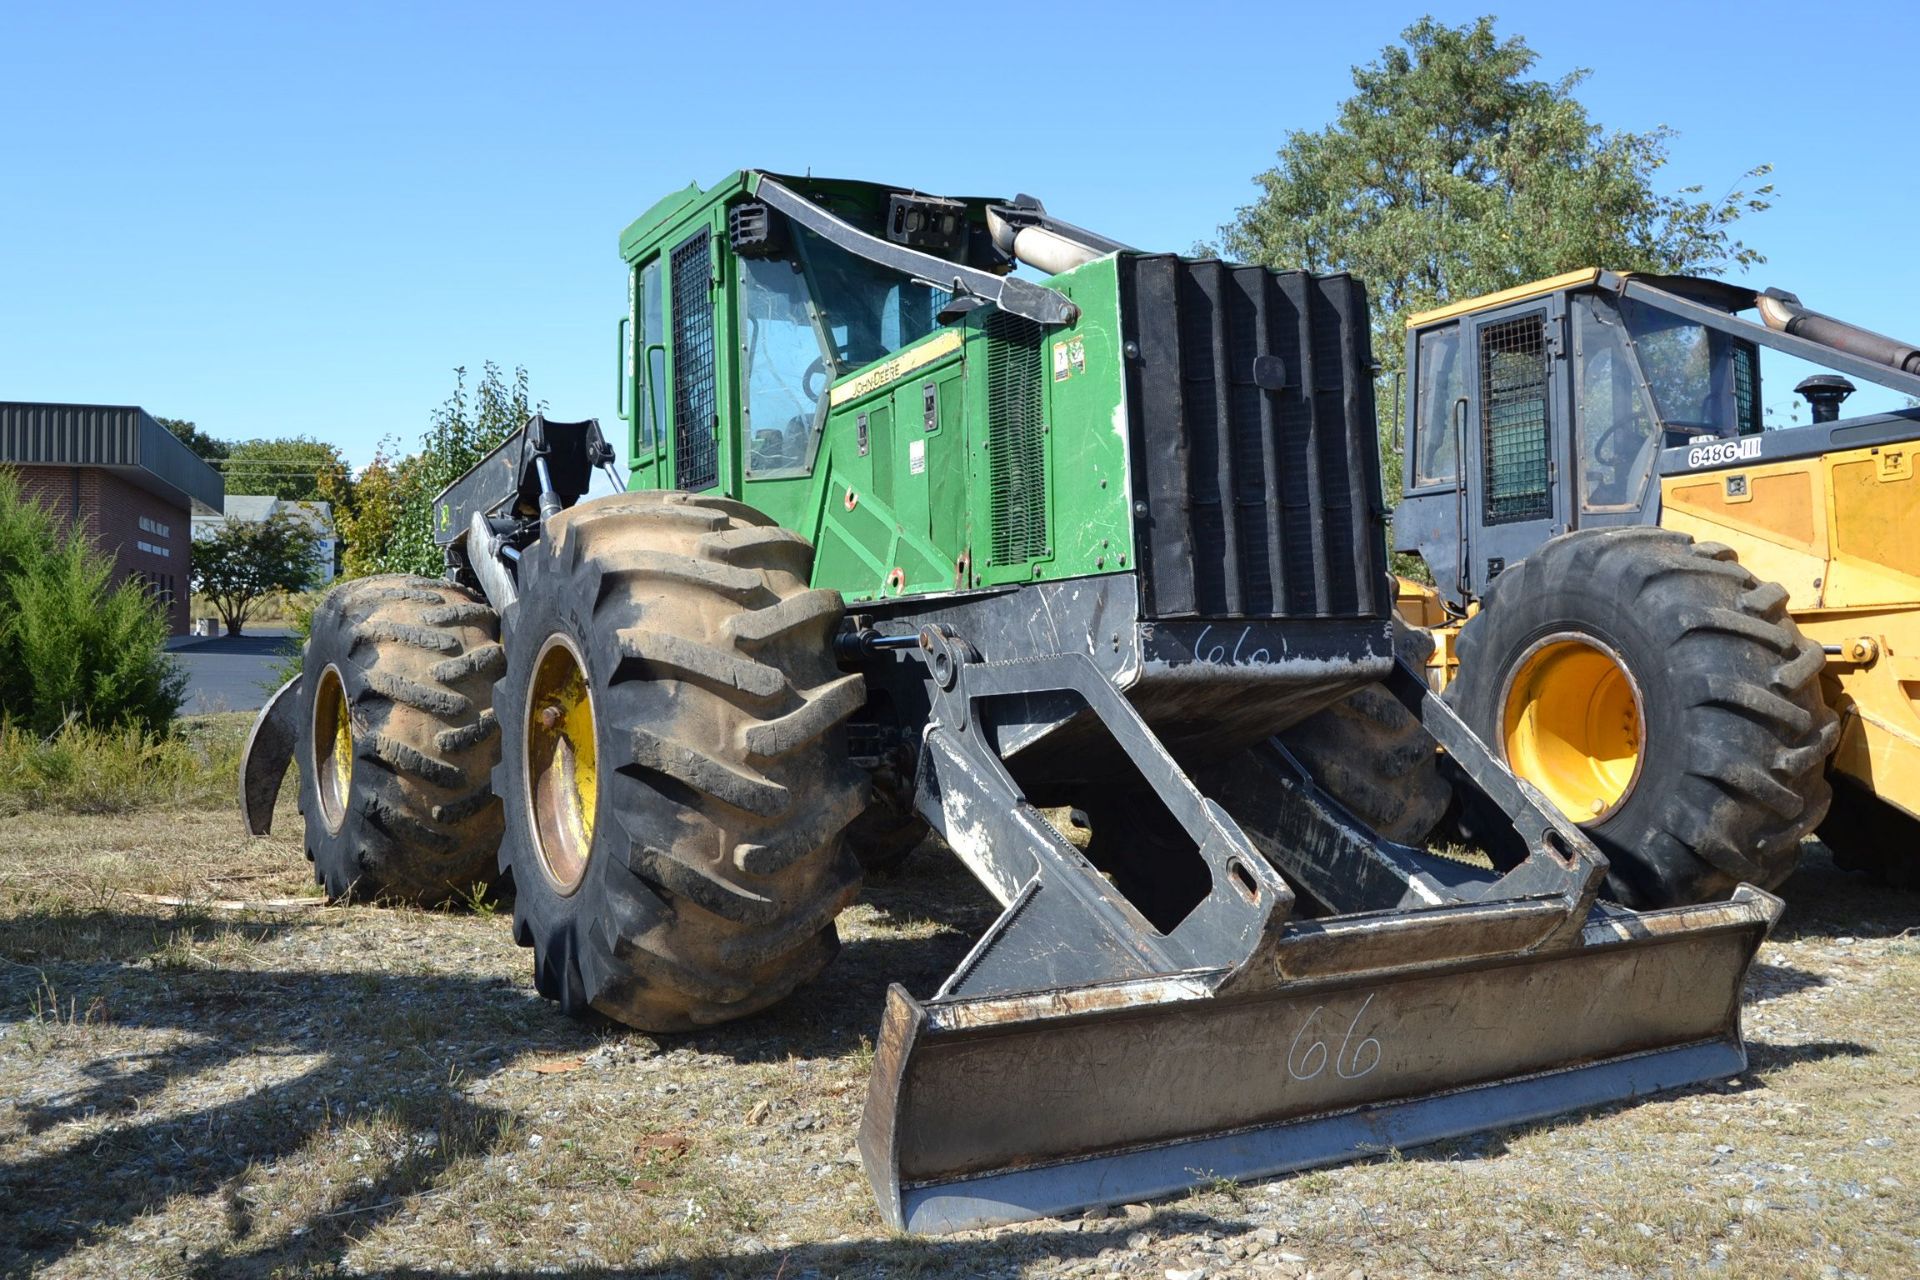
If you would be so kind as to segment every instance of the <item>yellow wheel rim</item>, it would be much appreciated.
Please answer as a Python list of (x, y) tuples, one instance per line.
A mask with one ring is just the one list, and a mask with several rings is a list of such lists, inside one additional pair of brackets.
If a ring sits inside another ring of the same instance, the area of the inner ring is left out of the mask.
[(582, 659), (570, 638), (557, 634), (549, 637), (536, 658), (524, 720), (528, 786), (527, 808), (542, 869), (555, 888), (565, 895), (577, 890), (585, 875), (592, 850), (597, 792), (597, 762), (595, 714)]
[(1502, 698), (1502, 738), (1510, 768), (1540, 789), (1570, 820), (1585, 824), (1601, 823), (1617, 811), (1631, 793), (1640, 769), (1643, 715), (1640, 691), (1624, 663), (1613, 650), (1591, 637), (1562, 633), (1539, 640), (1521, 658)]
[(317, 794), (322, 817), (329, 831), (337, 833), (343, 824), (348, 802), (353, 762), (353, 739), (348, 700), (339, 670), (331, 664), (321, 672), (313, 707), (312, 742)]

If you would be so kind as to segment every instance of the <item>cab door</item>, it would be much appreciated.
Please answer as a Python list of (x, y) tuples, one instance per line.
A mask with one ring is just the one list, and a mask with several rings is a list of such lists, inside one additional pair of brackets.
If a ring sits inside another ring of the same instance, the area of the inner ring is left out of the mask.
[(1468, 371), (1463, 422), (1469, 497), (1463, 567), (1472, 597), (1482, 596), (1494, 576), (1570, 525), (1565, 478), (1571, 469), (1564, 406), (1567, 402), (1562, 305), (1557, 295), (1472, 316), (1467, 327)]
[(666, 435), (668, 387), (666, 296), (662, 259), (657, 256), (637, 268), (630, 278), (630, 320), (623, 333), (623, 379), (627, 392), (622, 401), (630, 427), (629, 489), (639, 490), (665, 489), (662, 459)]

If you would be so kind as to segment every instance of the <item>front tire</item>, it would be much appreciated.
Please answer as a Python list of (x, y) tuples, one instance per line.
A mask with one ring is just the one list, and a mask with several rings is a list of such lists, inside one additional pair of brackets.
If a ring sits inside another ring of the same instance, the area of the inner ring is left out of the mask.
[(866, 780), (847, 755), (842, 725), (864, 700), (863, 679), (839, 672), (830, 647), (843, 610), (837, 592), (808, 589), (812, 548), (751, 509), (724, 499), (668, 493), (619, 495), (582, 504), (556, 515), (519, 562), (520, 598), (506, 610), (507, 672), (493, 691), (504, 740), (494, 783), (508, 810), (499, 864), (514, 877), (516, 940), (535, 949), (536, 987), (573, 1015), (592, 1010), (645, 1031), (685, 1031), (750, 1014), (776, 1002), (820, 971), (838, 950), (833, 920), (860, 889), (860, 870), (840, 834), (866, 803)]
[(1740, 567), (1731, 549), (1658, 528), (1587, 529), (1556, 538), (1498, 577), (1458, 638), (1460, 674), (1443, 695), (1491, 748), (1583, 828), (1610, 860), (1608, 894), (1628, 906), (1644, 909), (1718, 900), (1741, 881), (1774, 888), (1795, 869), (1802, 840), (1826, 814), (1831, 796), (1823, 768), (1837, 738), (1837, 721), (1819, 692), (1824, 651), (1803, 636), (1787, 612), (1787, 592)]

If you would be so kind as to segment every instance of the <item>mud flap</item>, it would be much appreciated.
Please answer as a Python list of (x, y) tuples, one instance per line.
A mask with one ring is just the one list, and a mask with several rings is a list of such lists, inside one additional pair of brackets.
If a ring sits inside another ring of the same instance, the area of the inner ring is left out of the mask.
[(1746, 1066), (1738, 1015), (1745, 974), (1782, 905), (1771, 895), (1745, 885), (1727, 903), (1638, 914), (1596, 905), (1575, 939), (1552, 942), (1565, 906), (1551, 901), (1470, 904), (1295, 923), (1259, 972), (1203, 972), (1010, 995), (917, 1001), (897, 985), (889, 992), (858, 1146), (884, 1216), (895, 1228), (940, 1233), (1155, 1197), (1219, 1179), (1241, 1180), (1393, 1150), (1726, 1076)]
[(258, 714), (244, 746), (239, 769), (239, 796), (244, 825), (251, 836), (264, 837), (270, 833), (274, 809), (283, 779), (293, 759), (298, 729), (297, 723), (302, 677), (297, 675), (281, 686)]

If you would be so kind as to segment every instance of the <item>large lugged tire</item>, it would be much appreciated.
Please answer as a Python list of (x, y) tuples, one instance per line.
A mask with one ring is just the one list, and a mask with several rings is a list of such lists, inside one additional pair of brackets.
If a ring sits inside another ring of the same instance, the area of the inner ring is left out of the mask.
[[(1283, 746), (1309, 770), (1317, 784), (1378, 833), (1402, 844), (1422, 845), (1446, 812), (1452, 790), (1439, 771), (1437, 747), (1416, 716), (1381, 685), (1369, 684), (1278, 735)], [(1399, 656), (1421, 670), (1433, 647), (1431, 637), (1395, 620), (1395, 647)]]
[(1823, 649), (1805, 639), (1787, 612), (1787, 591), (1754, 578), (1726, 547), (1653, 527), (1583, 530), (1554, 539), (1499, 576), (1458, 638), (1460, 673), (1444, 696), (1492, 748), (1582, 826), (1610, 860), (1609, 894), (1630, 907), (1653, 908), (1719, 899), (1741, 881), (1774, 888), (1797, 866), (1801, 841), (1825, 815), (1831, 797), (1823, 766), (1837, 738), (1837, 720), (1820, 695)]
[(494, 782), (508, 809), (500, 866), (515, 878), (515, 939), (535, 949), (536, 986), (572, 1014), (591, 1009), (643, 1030), (684, 1030), (747, 1015), (773, 1003), (816, 974), (838, 950), (833, 920), (860, 889), (860, 870), (840, 834), (867, 802), (866, 778), (847, 756), (843, 724), (864, 700), (863, 680), (838, 670), (830, 647), (844, 608), (837, 592), (808, 589), (811, 546), (740, 503), (678, 494), (629, 494), (584, 503), (557, 515), (519, 563), (520, 598), (506, 610), (507, 672), (493, 690), (504, 739)]
[(379, 576), (346, 582), (332, 590), (315, 610), (303, 660), (300, 718), (295, 750), (307, 853), (330, 898), (392, 898), (433, 905), (493, 883), (502, 816), (489, 782), (499, 743), (490, 703), (492, 681), (505, 667), (495, 614), (486, 604), (446, 581), (402, 576)]

